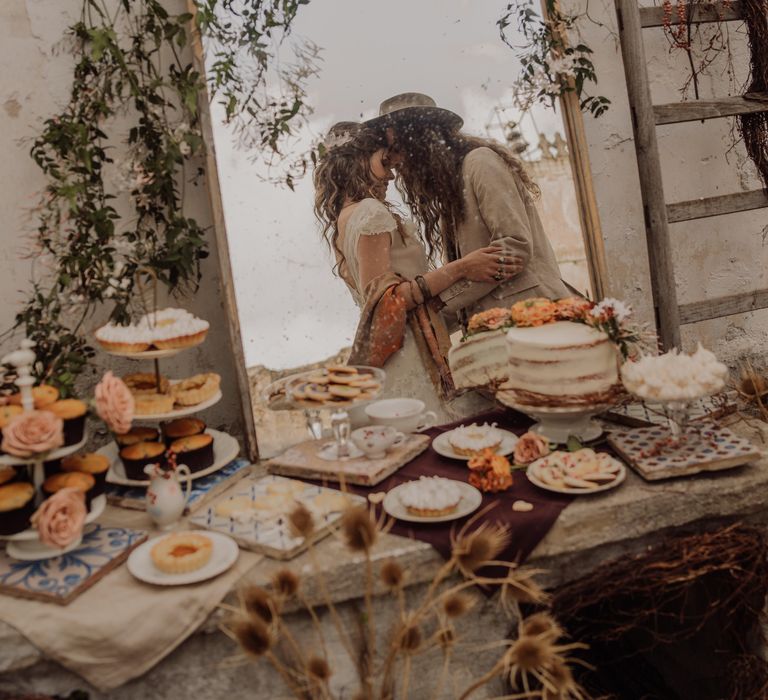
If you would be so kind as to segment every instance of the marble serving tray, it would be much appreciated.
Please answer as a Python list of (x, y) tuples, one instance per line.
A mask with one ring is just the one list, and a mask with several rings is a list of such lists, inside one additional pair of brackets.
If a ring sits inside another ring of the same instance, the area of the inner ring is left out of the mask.
[(271, 473), (308, 479), (346, 483), (367, 486), (373, 486), (384, 480), (424, 451), (432, 441), (429, 436), (410, 433), (402, 443), (390, 449), (382, 459), (369, 459), (364, 456), (340, 460), (326, 460), (319, 457), (316, 452), (329, 440), (310, 440), (291, 447), (280, 455), (266, 462), (266, 468)]
[(691, 475), (707, 471), (718, 471), (733, 468), (754, 461), (762, 456), (761, 451), (748, 440), (738, 436), (728, 429), (711, 424), (702, 424), (694, 431), (688, 430), (685, 441), (675, 446), (669, 446), (664, 442), (671, 435), (667, 428), (659, 426), (632, 429), (625, 432), (609, 434), (608, 442), (636, 472), (649, 481)]
[(65, 605), (122, 563), (134, 548), (147, 539), (147, 533), (143, 531), (117, 527), (108, 527), (94, 523), (85, 527), (82, 544), (68, 553), (47, 559), (35, 561), (20, 561), (10, 558), (5, 551), (0, 551), (0, 593)]
[[(328, 535), (338, 523), (342, 514), (340, 509), (350, 502), (364, 504), (365, 498), (275, 475), (260, 478), (250, 477), (241, 481), (237, 486), (199, 511), (188, 520), (192, 526), (224, 533), (233, 538), (242, 548), (261, 553), (277, 559), (291, 559), (306, 549), (312, 543)], [(297, 503), (302, 503), (315, 515), (315, 535), (309, 540), (294, 536), (289, 525), (287, 516)], [(231, 516), (222, 514), (222, 509), (232, 503), (238, 503), (238, 512)], [(330, 506), (340, 508), (329, 511)]]

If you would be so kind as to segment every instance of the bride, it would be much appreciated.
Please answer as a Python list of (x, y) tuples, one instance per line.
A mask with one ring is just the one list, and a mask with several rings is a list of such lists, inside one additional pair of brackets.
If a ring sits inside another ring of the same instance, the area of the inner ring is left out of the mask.
[(452, 382), (445, 358), (450, 343), (445, 325), (439, 312), (441, 304), (437, 295), (458, 281), (490, 282), (515, 275), (522, 270), (521, 260), (496, 245), (480, 249), (434, 270), (429, 262), (434, 250), (427, 251), (413, 223), (402, 219), (386, 200), (388, 184), (394, 177), (390, 163), (391, 156), (384, 138), (354, 122), (341, 122), (331, 127), (314, 174), (315, 213), (322, 226), (322, 234), (335, 258), (334, 272), (344, 280), (362, 313), (349, 363), (381, 366), (388, 373), (384, 396), (418, 398), (444, 422), (478, 410), (479, 404), (466, 397), (454, 399)]

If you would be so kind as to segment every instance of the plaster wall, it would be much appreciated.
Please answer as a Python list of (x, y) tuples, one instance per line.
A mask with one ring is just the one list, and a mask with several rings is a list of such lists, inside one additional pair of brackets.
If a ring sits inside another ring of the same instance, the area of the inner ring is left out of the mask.
[[(82, 4), (80, 0), (3, 0), (0, 4), (0, 131), (0, 211), (2, 218), (0, 233), (0, 332), (10, 327), (31, 286), (31, 279), (45, 272), (39, 260), (29, 256), (35, 224), (33, 209), (46, 182), (41, 172), (29, 156), (29, 149), (44, 120), (65, 105), (71, 83), (72, 62), (64, 39), (66, 28), (77, 21)], [(234, 359), (227, 328), (228, 321), (221, 294), (223, 281), (220, 276), (218, 254), (211, 229), (209, 236), (210, 255), (203, 263), (203, 279), (200, 289), (193, 296), (176, 300), (161, 300), (161, 304), (182, 306), (210, 322), (211, 328), (205, 344), (162, 363), (161, 370), (172, 378), (189, 376), (202, 371), (215, 371), (221, 374), (224, 400), (202, 416), (212, 426), (242, 434), (242, 421), (236, 381)], [(185, 211), (205, 226), (211, 226), (212, 219), (205, 184), (202, 180), (198, 185), (185, 185)], [(106, 368), (121, 373), (151, 370), (151, 366), (98, 354), (93, 372), (86, 378), (91, 384)], [(186, 11), (184, 0), (167, 0), (166, 5), (170, 12)], [(124, 144), (117, 142), (111, 156), (117, 160), (124, 156)], [(0, 352), (8, 352), (16, 341), (3, 338)], [(88, 323), (95, 329), (104, 319), (103, 312)]]
[[(609, 267), (609, 288), (612, 295), (629, 300), (647, 322), (652, 320), (651, 290), (640, 191), (622, 60), (613, 3), (600, 0), (587, 4), (582, 0), (567, 1), (565, 9), (582, 14), (588, 9), (591, 20), (583, 20), (581, 38), (595, 51), (593, 58), (599, 83), (589, 87), (593, 94), (604, 94), (613, 102), (608, 112), (599, 118), (584, 116), (594, 181)], [(768, 280), (766, 238), (768, 231), (768, 216), (765, 209), (671, 225), (678, 302), (683, 304), (765, 288)], [(657, 131), (667, 203), (756, 189), (760, 186), (756, 173), (740, 144), (733, 148), (735, 127), (733, 118), (658, 127)], [(684, 326), (683, 341), (688, 350), (699, 340), (734, 367), (745, 354), (759, 359), (768, 333), (768, 309)], [(672, 52), (661, 28), (642, 30), (654, 104), (681, 101), (680, 90), (690, 72), (684, 52)], [(742, 23), (733, 22), (724, 24), (729, 36), (732, 56), (733, 87), (729, 87), (729, 71), (724, 52), (701, 80), (701, 99), (740, 94), (748, 69), (748, 51)]]

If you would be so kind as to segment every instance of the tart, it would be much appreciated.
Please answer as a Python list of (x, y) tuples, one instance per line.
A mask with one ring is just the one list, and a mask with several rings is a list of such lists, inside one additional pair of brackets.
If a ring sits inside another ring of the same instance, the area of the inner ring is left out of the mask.
[(220, 375), (213, 373), (203, 373), (180, 381), (171, 387), (171, 392), (174, 398), (175, 403), (181, 406), (193, 406), (201, 403), (215, 396), (219, 390), (220, 384)]
[(127, 478), (137, 480), (146, 480), (147, 477), (144, 471), (144, 467), (150, 464), (161, 462), (163, 458), (166, 448), (164, 444), (160, 442), (139, 442), (132, 445), (122, 448), (119, 453), (120, 458), (123, 463)]
[(66, 457), (61, 460), (61, 470), (64, 472), (81, 472), (92, 475), (95, 479), (95, 486), (93, 492), (93, 498), (104, 493), (106, 482), (106, 477), (111, 463), (109, 458), (103, 455), (96, 453), (84, 453)]
[(464, 456), (472, 456), (480, 454), (483, 450), (488, 449), (494, 451), (498, 449), (504, 437), (494, 424), (490, 425), (486, 424), (480, 425), (472, 424), (467, 426), (461, 426), (451, 431), (448, 435), (448, 441), (456, 454)]
[(163, 538), (151, 548), (150, 553), (152, 561), (156, 568), (165, 573), (172, 574), (179, 574), (191, 572), (201, 568), (206, 565), (212, 556), (213, 544), (209, 537), (201, 534), (188, 532), (186, 533), (175, 533)]
[(172, 395), (160, 394), (143, 394), (138, 396), (134, 396), (135, 401), (134, 408), (134, 414), (138, 416), (168, 413), (173, 410), (174, 403), (174, 399)]
[[(59, 390), (50, 385), (42, 384), (31, 389), (35, 409), (41, 409), (48, 406), (58, 400), (59, 396)], [(22, 406), (22, 394), (18, 392), (9, 397), (9, 404), (17, 406)]]
[(114, 438), (120, 448), (125, 447), (141, 442), (158, 442), (160, 434), (157, 429), (149, 427), (132, 427), (127, 433), (119, 434), (114, 434)]
[(205, 422), (197, 418), (180, 418), (161, 425), (164, 441), (169, 445), (174, 441), (178, 439), (200, 434), (205, 432), (206, 426)]
[(94, 336), (97, 341), (105, 350), (118, 353), (131, 354), (147, 351), (151, 346), (148, 327), (144, 324), (123, 326), (110, 323), (96, 330)]
[(85, 501), (86, 509), (90, 510), (91, 502), (94, 496), (94, 492), (96, 481), (93, 475), (81, 472), (61, 472), (52, 475), (43, 481), (42, 489), (46, 497), (54, 494), (64, 488), (74, 488), (83, 492), (85, 496)]
[(438, 517), (450, 514), (457, 510), (461, 497), (459, 482), (435, 476), (431, 477), (423, 476), (418, 479), (402, 485), (398, 491), (399, 500), (409, 513), (421, 517)]
[(170, 446), (171, 450), (178, 455), (178, 463), (185, 464), (189, 467), (190, 471), (195, 472), (213, 465), (214, 457), (213, 445), (214, 439), (212, 435), (204, 433), (187, 437), (181, 438), (172, 442)]
[(17, 482), (0, 486), (0, 535), (12, 535), (27, 529), (30, 525), (30, 519), (35, 509), (35, 489), (32, 484), (25, 482)]
[(77, 399), (65, 399), (54, 402), (45, 408), (62, 419), (64, 424), (64, 446), (68, 446), (76, 444), (83, 440), (84, 434), (85, 424), (88, 408), (86, 403)]
[(159, 381), (159, 388), (158, 385), (158, 378), (156, 374), (152, 373), (133, 373), (122, 377), (123, 381), (134, 396), (149, 394), (168, 394), (170, 390), (170, 384), (169, 380), (161, 375)]

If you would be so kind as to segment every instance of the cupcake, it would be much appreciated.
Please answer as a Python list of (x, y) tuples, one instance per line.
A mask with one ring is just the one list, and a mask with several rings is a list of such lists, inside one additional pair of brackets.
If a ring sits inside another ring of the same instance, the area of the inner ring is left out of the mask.
[(16, 482), (0, 486), (0, 534), (5, 536), (15, 534), (24, 530), (30, 526), (30, 519), (35, 509), (35, 489), (32, 484), (25, 482)]
[(0, 486), (8, 484), (12, 482), (17, 478), (18, 474), (16, 468), (12, 466), (0, 466)]
[[(57, 401), (59, 397), (59, 391), (55, 387), (48, 385), (42, 384), (31, 389), (35, 409), (40, 409), (45, 408)], [(22, 394), (18, 392), (9, 397), (9, 403), (12, 405), (22, 406)]]
[(159, 442), (160, 434), (157, 429), (149, 427), (132, 427), (127, 433), (119, 434), (114, 434), (115, 440), (120, 448), (126, 447), (141, 442)]
[(77, 399), (65, 399), (54, 402), (46, 408), (64, 421), (64, 445), (68, 446), (76, 444), (82, 441), (84, 434), (86, 415), (88, 410), (86, 403)]
[(147, 465), (164, 461), (164, 453), (166, 449), (165, 444), (158, 442), (138, 442), (121, 449), (119, 454), (124, 466), (127, 478), (137, 480), (146, 480), (147, 478), (143, 468)]
[(110, 466), (110, 462), (109, 458), (101, 454), (95, 453), (84, 453), (82, 454), (69, 456), (62, 459), (61, 464), (61, 470), (64, 472), (81, 472), (92, 475), (95, 479), (95, 484), (92, 496), (95, 497), (104, 493), (107, 473)]
[(89, 511), (94, 493), (96, 481), (93, 475), (81, 472), (60, 472), (49, 477), (43, 482), (42, 489), (46, 497), (50, 496), (65, 488), (70, 487), (82, 491), (85, 495), (85, 505)]
[(177, 460), (179, 464), (186, 464), (192, 473), (206, 468), (212, 465), (214, 460), (213, 444), (214, 440), (212, 435), (204, 433), (181, 438), (171, 443), (170, 449), (178, 455)]
[(19, 405), (5, 405), (0, 407), (0, 436), (1, 438), (3, 428), (15, 417), (23, 413), (23, 408)]
[(200, 434), (205, 432), (206, 426), (205, 422), (196, 418), (180, 418), (161, 425), (164, 440), (168, 446), (176, 440), (186, 437)]

